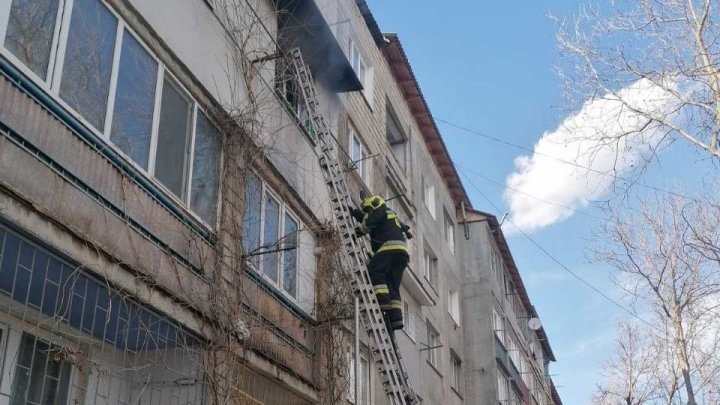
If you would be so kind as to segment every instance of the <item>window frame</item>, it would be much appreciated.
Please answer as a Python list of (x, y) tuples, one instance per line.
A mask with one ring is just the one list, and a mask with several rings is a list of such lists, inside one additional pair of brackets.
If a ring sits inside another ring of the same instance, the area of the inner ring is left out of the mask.
[(497, 387), (496, 385), (497, 393), (497, 400), (499, 404), (506, 404), (509, 402), (510, 390), (510, 386), (508, 377), (504, 373), (499, 367), (496, 367), (497, 375)]
[[(493, 307), (493, 332), (495, 336), (501, 343), (505, 347), (506, 343), (505, 334), (506, 336), (505, 329), (505, 321), (503, 316), (501, 316), (499, 312)], [(499, 327), (501, 329), (495, 329)]]
[[(349, 121), (348, 128), (348, 142), (351, 168), (354, 165), (354, 170), (366, 186), (370, 187), (370, 175), (369, 177), (370, 170), (369, 165), (370, 161), (369, 156), (367, 153), (368, 150), (359, 134), (356, 127)], [(356, 140), (360, 150), (360, 160), (355, 160), (353, 148)]]
[[(258, 246), (262, 247), (266, 245), (264, 240), (265, 234), (265, 206), (266, 194), (269, 194), (274, 200), (278, 202), (279, 208), (278, 235), (283, 235), (285, 227), (285, 216), (287, 215), (295, 221), (297, 225), (297, 241), (295, 261), (295, 296), (292, 295), (284, 288), (283, 271), (285, 251), (278, 251), (278, 281), (276, 282), (269, 277), (265, 272), (263, 268), (262, 259), (257, 263), (253, 261), (248, 261), (249, 266), (266, 281), (283, 294), (295, 302), (299, 302), (300, 272), (300, 233), (303, 228), (303, 223), (282, 198), (265, 182), (261, 176), (252, 170), (250, 175), (254, 175), (260, 183), (261, 187), (261, 198), (259, 222), (259, 237)], [(279, 237), (277, 241), (278, 245), (282, 243), (284, 235)]]
[[(348, 377), (347, 402), (358, 405), (373, 405), (373, 399), (372, 368), (372, 363), (368, 356), (364, 355), (362, 352), (358, 354), (360, 373), (360, 388), (362, 391), (363, 383), (362, 385), (363, 380), (366, 380), (367, 386), (367, 401), (364, 401), (362, 397), (362, 393), (357, 393), (355, 391), (356, 385), (356, 381), (358, 377), (355, 373), (356, 372), (355, 355), (353, 347), (348, 347)], [(365, 362), (366, 366), (365, 370), (363, 370), (362, 363)], [(356, 402), (355, 397), (356, 393), (359, 401)]]
[(434, 346), (440, 346), (440, 334), (439, 332), (430, 321), (429, 319), (426, 319), (427, 345), (427, 350), (428, 354), (427, 358), (427, 362), (437, 370), (439, 366), (440, 357), (437, 351), (440, 348)]
[[(370, 110), (374, 110), (374, 91), (373, 87), (374, 79), (374, 69), (368, 62), (368, 58), (366, 58), (364, 53), (358, 45), (360, 41), (356, 39), (357, 37), (352, 31), (348, 36), (348, 50), (347, 58), (353, 71), (358, 78), (363, 88), (361, 93), (366, 103)], [(361, 65), (364, 69), (362, 74), (356, 70), (354, 64), (355, 64), (356, 56), (359, 63), (358, 67), (359, 69)]]
[[(0, 395), (7, 396), (8, 402), (12, 397), (12, 390), (16, 376), (19, 356), (19, 352), (24, 333), (31, 336), (37, 341), (41, 341), (53, 347), (52, 337), (48, 332), (41, 330), (31, 330), (13, 321), (2, 319), (0, 322), (0, 331), (2, 331), (2, 337), (0, 340)], [(64, 405), (69, 404), (73, 395), (75, 377), (76, 368), (73, 364), (69, 364), (70, 368), (67, 387), (68, 397)], [(77, 348), (77, 344), (70, 340), (64, 340), (63, 346), (73, 348)]]
[(450, 349), (451, 367), (450, 374), (450, 378), (451, 388), (459, 393), (461, 388), (462, 380), (462, 361), (456, 352), (452, 349)]
[(437, 289), (439, 282), (439, 276), (437, 268), (438, 266), (438, 257), (426, 242), (423, 251), (423, 276), (433, 289)]
[(443, 210), (444, 212), (444, 237), (445, 241), (451, 252), (455, 253), (455, 237), (454, 239), (455, 224), (447, 210)]
[(435, 196), (435, 185), (430, 183), (424, 175), (421, 175), (422, 188), (423, 192), (423, 203), (427, 210), (430, 214), (433, 219), (437, 219), (436, 211), (437, 211)]
[[(460, 295), (458, 290), (448, 289), (448, 312), (451, 318), (455, 322), (455, 326), (458, 327), (461, 325), (461, 314), (460, 299)], [(455, 297), (455, 300), (452, 298)]]
[[(209, 223), (193, 210), (190, 205), (191, 182), (197, 119), (197, 113), (203, 113), (214, 126), (211, 116), (200, 105), (197, 99), (179, 79), (171, 72), (169, 68), (114, 8), (104, 0), (95, 0), (103, 7), (118, 21), (114, 36), (112, 64), (103, 128), (97, 128), (60, 97), (60, 87), (63, 77), (72, 13), (75, 0), (58, 0), (58, 13), (56, 18), (47, 71), (47, 78), (43, 80), (9, 50), (4, 45), (13, 0), (9, 0), (8, 4), (0, 6), (0, 27), (4, 27), (0, 32), (0, 54), (43, 90), (67, 112), (115, 153), (120, 156), (141, 174), (149, 180), (177, 205), (181, 207), (196, 221), (209, 230), (216, 230), (218, 226), (222, 201), (220, 181), (218, 185), (216, 207), (212, 223)], [(148, 163), (147, 170), (138, 164), (119, 147), (110, 140), (113, 114), (115, 107), (115, 97), (117, 89), (124, 33), (131, 34), (157, 65), (157, 75), (155, 83)], [(162, 90), (166, 74), (189, 99), (192, 116), (192, 125), (188, 150), (190, 163), (184, 181), (184, 186), (188, 192), (186, 198), (176, 195), (154, 176), (157, 150), (157, 142), (160, 117)], [(224, 158), (221, 139), (219, 139), (220, 150), (218, 167), (221, 167)], [(217, 177), (220, 179), (220, 169)]]
[(406, 299), (402, 299), (403, 309), (403, 314), (405, 325), (406, 326), (402, 329), (411, 341), (416, 342), (415, 318), (415, 314), (411, 310), (409, 301)]

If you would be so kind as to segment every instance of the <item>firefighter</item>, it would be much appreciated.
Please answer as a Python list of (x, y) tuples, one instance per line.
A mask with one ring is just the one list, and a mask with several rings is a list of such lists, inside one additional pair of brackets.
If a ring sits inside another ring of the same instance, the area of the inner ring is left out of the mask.
[(369, 275), (376, 295), (382, 310), (387, 312), (388, 319), (393, 330), (398, 330), (403, 328), (402, 304), (400, 298), (400, 286), (404, 270), (409, 261), (406, 240), (412, 238), (409, 227), (401, 222), (394, 211), (387, 207), (384, 199), (377, 194), (363, 199), (362, 210), (352, 208), (351, 213), (359, 223), (355, 230), (359, 236), (369, 235), (371, 242), (371, 256), (368, 266)]

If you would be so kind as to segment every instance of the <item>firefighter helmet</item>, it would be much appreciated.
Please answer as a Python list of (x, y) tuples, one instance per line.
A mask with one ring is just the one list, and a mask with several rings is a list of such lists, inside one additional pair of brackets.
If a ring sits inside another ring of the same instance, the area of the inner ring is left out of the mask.
[(381, 196), (377, 195), (373, 195), (364, 199), (362, 205), (363, 211), (370, 211), (378, 208), (385, 204), (385, 200)]

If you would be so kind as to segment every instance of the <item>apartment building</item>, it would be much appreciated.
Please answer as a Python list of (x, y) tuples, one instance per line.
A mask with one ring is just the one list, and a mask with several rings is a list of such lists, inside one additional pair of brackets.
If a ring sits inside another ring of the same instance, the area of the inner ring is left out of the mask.
[[(499, 284), (477, 284), (477, 296), (468, 290), (471, 278), (491, 272), (493, 263), (471, 253), (498, 245), (483, 221), (473, 222), (460, 213), (476, 215), (457, 175), (397, 35), (382, 34), (363, 0), (9, 0), (0, 6), (0, 404), (76, 403), (81, 404), (168, 404), (241, 403), (294, 404), (354, 402), (353, 381), (360, 381), (359, 404), (387, 402), (366, 347), (357, 357), (331, 337), (348, 334), (347, 326), (327, 316), (328, 276), (328, 194), (310, 142), (314, 134), (286, 61), (277, 56), (299, 46), (314, 77), (321, 106), (338, 143), (338, 157), (346, 162), (354, 194), (366, 189), (383, 194), (416, 235), (410, 242), (411, 261), (401, 288), (407, 328), (397, 334), (413, 386), (427, 404), (512, 402), (512, 390), (497, 390), (501, 374), (519, 394), (518, 402), (534, 397), (539, 404), (560, 403), (553, 388), (547, 402), (547, 361), (554, 360), (546, 337), (536, 330), (533, 363), (510, 362), (505, 332), (500, 342), (484, 315), (494, 306), (503, 320), (523, 334), (521, 318), (501, 299), (488, 303), (488, 293), (501, 298)], [(504, 266), (516, 288), (522, 284), (515, 267)], [(479, 373), (476, 363), (488, 361), (495, 367)], [(538, 379), (525, 380), (526, 370), (538, 370)], [(524, 294), (526, 313), (536, 315)]]
[(470, 239), (462, 239), (460, 243), (465, 267), (461, 300), (467, 326), (465, 340), (466, 366), (475, 371), (464, 375), (467, 387), (467, 403), (530, 404), (562, 404), (550, 375), (549, 364), (556, 360), (536, 310), (531, 303), (496, 216), (475, 210), (467, 210), (461, 225), (471, 235)]

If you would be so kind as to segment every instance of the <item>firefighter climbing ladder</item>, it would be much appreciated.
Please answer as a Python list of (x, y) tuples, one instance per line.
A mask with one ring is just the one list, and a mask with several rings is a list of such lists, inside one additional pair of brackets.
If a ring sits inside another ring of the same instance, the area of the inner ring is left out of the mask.
[(348, 207), (353, 206), (344, 175), (344, 168), (339, 161), (332, 136), (323, 116), (319, 111), (314, 85), (299, 48), (294, 48), (291, 52), (291, 58), (300, 90), (307, 105), (308, 114), (311, 122), (315, 148), (325, 181), (330, 190), (330, 198), (335, 217), (346, 252), (345, 263), (352, 271), (352, 285), (355, 293), (359, 298), (362, 323), (370, 339), (370, 346), (385, 392), (389, 399), (389, 403), (395, 405), (411, 405), (419, 403), (419, 399), (409, 386), (408, 379), (394, 335), (390, 332), (375, 295), (365, 264), (366, 252), (365, 243), (355, 235), (353, 220)]

